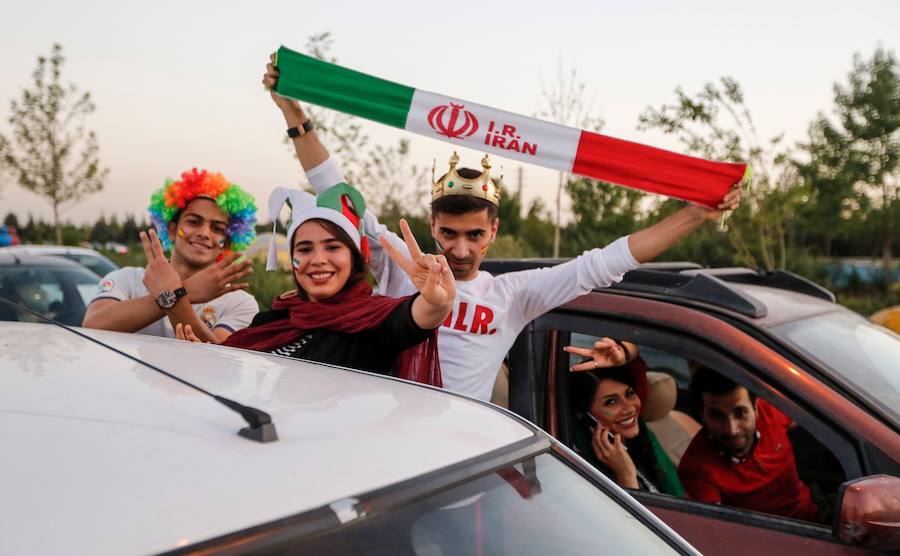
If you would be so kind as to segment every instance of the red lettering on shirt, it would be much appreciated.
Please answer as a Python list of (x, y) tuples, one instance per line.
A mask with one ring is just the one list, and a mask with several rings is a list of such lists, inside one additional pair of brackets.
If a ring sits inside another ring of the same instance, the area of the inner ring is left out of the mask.
[(464, 320), (466, 316), (467, 308), (467, 303), (461, 301), (459, 308), (459, 312), (457, 316), (456, 322), (453, 328), (457, 330), (464, 331), (467, 329), (464, 323)]
[(493, 321), (493, 311), (489, 308), (480, 305), (476, 305), (471, 326), (469, 330), (471, 333), (480, 334), (488, 334), (488, 325)]

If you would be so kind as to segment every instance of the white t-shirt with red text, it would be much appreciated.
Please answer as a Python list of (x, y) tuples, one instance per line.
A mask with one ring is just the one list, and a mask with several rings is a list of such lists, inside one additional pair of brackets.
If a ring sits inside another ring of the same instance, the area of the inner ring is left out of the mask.
[[(472, 280), (456, 282), (456, 297), (452, 313), (439, 329), (438, 345), (443, 385), (446, 389), (483, 400), (489, 400), (502, 362), (523, 328), (535, 318), (596, 288), (606, 287), (621, 280), (624, 274), (640, 265), (630, 252), (627, 235), (604, 247), (586, 251), (580, 256), (560, 265), (493, 276), (483, 270)], [(408, 253), (405, 241), (379, 223), (374, 215), (366, 212), (363, 232), (370, 238), (370, 268), (378, 283), (377, 292), (383, 295), (395, 297), (413, 294), (417, 291), (403, 270), (393, 262), (377, 241), (383, 235), (401, 252)], [(344, 180), (337, 165), (330, 158), (306, 173), (310, 183), (318, 192)]]

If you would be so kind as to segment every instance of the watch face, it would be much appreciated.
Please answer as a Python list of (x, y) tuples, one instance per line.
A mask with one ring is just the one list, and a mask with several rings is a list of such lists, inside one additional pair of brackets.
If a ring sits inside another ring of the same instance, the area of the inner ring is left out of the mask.
[(174, 306), (178, 299), (178, 296), (174, 292), (170, 291), (161, 291), (157, 298), (157, 302), (160, 307), (164, 309), (168, 309)]

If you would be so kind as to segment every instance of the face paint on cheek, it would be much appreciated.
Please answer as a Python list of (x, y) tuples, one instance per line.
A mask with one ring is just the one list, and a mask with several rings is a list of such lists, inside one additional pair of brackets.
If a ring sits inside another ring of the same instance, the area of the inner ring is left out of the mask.
[(185, 237), (186, 235), (186, 234), (183, 228), (178, 228), (177, 233), (178, 237)]
[(300, 265), (300, 261), (298, 259), (294, 258), (291, 259), (292, 265), (292, 267), (295, 269), (299, 269)]
[(486, 254), (490, 246), (490, 243), (486, 243), (480, 250), (480, 252), (482, 255)]
[(221, 239), (217, 241), (220, 248), (224, 248), (226, 241), (225, 239)]
[(439, 254), (444, 253), (445, 249), (443, 245), (437, 240), (435, 240), (436, 249)]
[(611, 419), (616, 416), (616, 412), (614, 411), (605, 409), (601, 409), (600, 412), (602, 416)]

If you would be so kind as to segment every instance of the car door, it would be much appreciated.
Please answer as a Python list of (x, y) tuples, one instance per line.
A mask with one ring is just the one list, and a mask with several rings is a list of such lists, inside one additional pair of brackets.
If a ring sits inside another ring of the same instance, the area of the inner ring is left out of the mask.
[[(542, 368), (532, 369), (535, 399), (527, 405), (512, 395), (523, 370), (510, 364), (511, 409), (531, 411), (530, 418), (568, 445), (572, 445), (572, 422), (566, 383), (570, 356), (560, 349), (573, 341), (573, 335), (608, 336), (694, 360), (728, 375), (737, 382), (756, 392), (789, 416), (822, 446), (839, 474), (846, 479), (864, 476), (863, 467), (851, 434), (826, 418), (830, 410), (826, 407), (812, 407), (793, 396), (787, 385), (771, 379), (797, 369), (759, 368), (759, 357), (748, 362), (746, 346), (710, 343), (708, 336), (691, 330), (691, 322), (682, 320), (678, 327), (668, 327), (643, 318), (632, 320), (620, 315), (604, 315), (562, 308), (537, 319), (526, 332), (532, 339), (521, 338), (517, 346), (520, 350), (530, 349), (531, 360)], [(740, 509), (708, 504), (660, 494), (632, 491), (633, 496), (643, 503), (692, 544), (705, 553), (753, 554), (770, 553), (774, 549), (783, 553), (858, 554), (867, 551), (841, 543), (835, 538), (829, 525), (811, 523)], [(510, 362), (523, 359), (523, 354), (511, 353)]]

